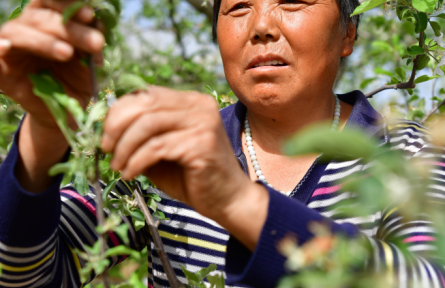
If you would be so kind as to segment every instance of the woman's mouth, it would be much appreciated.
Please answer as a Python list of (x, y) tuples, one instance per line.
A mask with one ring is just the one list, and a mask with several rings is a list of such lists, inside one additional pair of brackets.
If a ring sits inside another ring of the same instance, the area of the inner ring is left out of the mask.
[(256, 64), (251, 68), (254, 68), (266, 66), (287, 66), (287, 64), (279, 60), (271, 60), (273, 61), (269, 61), (261, 62)]

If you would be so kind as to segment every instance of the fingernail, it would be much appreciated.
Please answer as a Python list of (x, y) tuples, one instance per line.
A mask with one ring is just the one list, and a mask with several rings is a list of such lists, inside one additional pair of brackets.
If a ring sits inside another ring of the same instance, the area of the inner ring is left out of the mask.
[(96, 50), (102, 49), (103, 45), (104, 47), (105, 40), (103, 35), (99, 32), (93, 31), (90, 35), (90, 40), (92, 48)]
[(87, 7), (83, 7), (79, 12), (79, 17), (84, 21), (92, 21), (95, 15), (94, 12), (91, 8)]
[(55, 52), (55, 56), (59, 59), (61, 60), (65, 60), (69, 58), (73, 55), (74, 51), (72, 47), (64, 42), (58, 41), (54, 44), (53, 48)]
[(12, 45), (11, 41), (10, 41), (6, 39), (0, 39), (0, 55), (3, 55), (11, 49)]

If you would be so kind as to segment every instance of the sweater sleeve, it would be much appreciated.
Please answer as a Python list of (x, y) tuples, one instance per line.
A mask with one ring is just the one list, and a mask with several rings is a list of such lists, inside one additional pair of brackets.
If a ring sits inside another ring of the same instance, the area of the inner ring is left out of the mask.
[[(93, 191), (84, 197), (80, 196), (73, 187), (60, 188), (62, 176), (56, 177), (53, 184), (45, 191), (39, 194), (33, 194), (23, 189), (14, 174), (19, 155), (17, 144), (18, 139), (16, 138), (6, 159), (0, 167), (0, 265), (1, 269), (0, 282), (0, 287), (81, 287), (78, 270), (86, 264), (74, 251), (85, 251), (85, 246), (92, 246), (97, 240), (95, 229), (96, 223), (95, 196)], [(129, 232), (130, 246), (134, 249), (140, 250), (144, 247), (147, 236), (143, 230), (135, 231), (131, 226)], [(124, 243), (116, 233), (109, 233), (107, 243), (109, 247), (117, 246)], [(124, 260), (124, 256), (110, 258), (110, 267)], [(96, 276), (91, 274), (90, 281)], [(132, 219), (123, 219), (130, 223)]]
[[(239, 283), (254, 287), (271, 288), (276, 286), (278, 280), (286, 274), (285, 267), (285, 258), (276, 250), (276, 245), (286, 234), (291, 233), (297, 236), (301, 245), (315, 236), (308, 230), (308, 224), (315, 221), (329, 224), (334, 234), (342, 234), (348, 237), (367, 237), (371, 243), (372, 255), (369, 266), (380, 272), (384, 271), (390, 275), (395, 287), (407, 287), (408, 283), (420, 283), (421, 287), (445, 287), (443, 267), (421, 253), (426, 249), (433, 249), (435, 239), (432, 235), (434, 231), (427, 221), (415, 221), (402, 224), (401, 217), (396, 216), (395, 209), (391, 209), (383, 215), (383, 221), (380, 229), (386, 228), (385, 237), (379, 236), (383, 233), (379, 233), (374, 238), (363, 235), (355, 225), (347, 223), (338, 224), (298, 201), (287, 197), (268, 187), (270, 199), (267, 218), (259, 239), (256, 249), (252, 253), (231, 235), (227, 246), (226, 265), (227, 280), (228, 284)], [(402, 253), (396, 244), (398, 240), (408, 243), (413, 247), (408, 253)], [(391, 233), (395, 233), (398, 237), (389, 237)], [(430, 241), (426, 248), (424, 241)]]

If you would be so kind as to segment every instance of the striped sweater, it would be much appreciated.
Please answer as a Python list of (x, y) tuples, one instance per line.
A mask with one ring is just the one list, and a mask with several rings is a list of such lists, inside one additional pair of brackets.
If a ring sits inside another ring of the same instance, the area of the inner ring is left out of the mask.
[[(429, 220), (420, 216), (417, 220), (405, 223), (394, 209), (379, 211), (365, 217), (355, 217), (343, 218), (334, 208), (355, 198), (353, 193), (340, 191), (341, 185), (346, 177), (360, 175), (366, 167), (358, 160), (345, 162), (315, 163), (288, 198), (268, 187), (270, 198), (268, 216), (256, 250), (252, 253), (213, 220), (204, 217), (186, 205), (171, 198), (161, 191), (150, 188), (146, 193), (157, 193), (162, 199), (157, 208), (172, 220), (162, 222), (158, 229), (166, 250), (180, 281), (186, 281), (179, 265), (184, 265), (189, 271), (196, 271), (213, 263), (218, 264), (218, 269), (226, 272), (228, 287), (274, 287), (278, 278), (284, 275), (284, 258), (276, 251), (275, 243), (290, 231), (297, 235), (301, 243), (311, 239), (312, 235), (307, 226), (310, 221), (331, 221), (333, 232), (345, 233), (351, 236), (364, 235), (368, 238), (373, 249), (373, 260), (375, 269), (389, 272), (395, 287), (408, 287), (411, 282), (419, 283), (417, 287), (445, 287), (444, 268), (427, 256), (435, 250), (435, 233)], [(10, 154), (0, 168), (0, 263), (2, 270), (0, 278), (0, 287), (81, 287), (77, 270), (85, 264), (74, 252), (75, 248), (83, 250), (84, 245), (91, 246), (96, 240), (95, 194), (92, 188), (87, 196), (81, 197), (71, 185), (60, 189), (61, 176), (44, 193), (36, 195), (23, 190), (14, 176), (14, 168), (18, 159), (17, 143), (13, 144)], [(435, 155), (429, 151), (428, 136), (424, 128), (411, 121), (386, 122), (371, 106), (361, 92), (355, 91), (338, 97), (354, 107), (345, 127), (359, 128), (370, 136), (379, 139), (381, 144), (390, 144), (391, 148), (404, 151), (407, 158), (422, 157), (434, 162), (433, 177), (435, 181), (427, 195), (440, 201), (445, 198), (445, 166), (442, 155)], [(129, 228), (130, 247), (140, 250), (149, 244), (149, 287), (169, 287), (159, 258), (146, 230), (136, 230)], [(221, 115), (236, 156), (247, 174), (247, 160), (242, 151), (240, 134), (246, 111), (245, 106), (239, 102), (222, 110)], [(402, 236), (404, 242), (409, 244), (410, 255), (403, 254), (391, 239)], [(111, 247), (123, 243), (117, 234), (110, 233), (107, 245)], [(123, 260), (123, 256), (111, 258), (111, 267)], [(118, 184), (116, 188), (121, 193), (129, 193), (123, 185)]]

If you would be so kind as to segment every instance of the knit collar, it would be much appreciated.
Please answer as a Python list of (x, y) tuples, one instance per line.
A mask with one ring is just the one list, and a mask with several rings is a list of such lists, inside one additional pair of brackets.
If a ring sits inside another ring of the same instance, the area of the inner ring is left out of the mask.
[[(380, 139), (379, 146), (388, 143), (388, 135), (385, 122), (384, 117), (375, 110), (361, 91), (356, 90), (345, 94), (339, 94), (337, 98), (353, 106), (352, 111), (346, 123), (345, 129), (354, 128), (359, 129), (370, 137)], [(240, 157), (243, 155), (241, 139), (241, 131), (247, 110), (246, 106), (240, 101), (221, 110), (220, 112), (230, 141), (234, 150), (235, 156)]]

